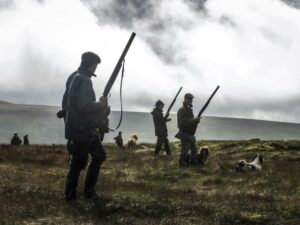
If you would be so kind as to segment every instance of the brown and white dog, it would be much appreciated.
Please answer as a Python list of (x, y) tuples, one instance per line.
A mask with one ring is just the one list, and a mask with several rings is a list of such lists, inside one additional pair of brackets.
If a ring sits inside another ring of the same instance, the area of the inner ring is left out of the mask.
[(200, 154), (196, 154), (197, 164), (198, 165), (203, 166), (205, 161), (206, 161), (207, 158), (209, 153), (209, 148), (206, 146), (202, 147), (200, 149)]
[(249, 163), (244, 160), (239, 161), (237, 165), (236, 166), (236, 171), (239, 172), (247, 172), (254, 171), (258, 170), (258, 171), (262, 170), (262, 166), (264, 159), (262, 154), (257, 154), (254, 159), (255, 160)]
[(136, 148), (137, 144), (137, 142), (138, 138), (136, 134), (135, 134), (131, 135), (131, 136), (128, 140), (127, 144), (127, 148), (130, 150), (134, 150)]

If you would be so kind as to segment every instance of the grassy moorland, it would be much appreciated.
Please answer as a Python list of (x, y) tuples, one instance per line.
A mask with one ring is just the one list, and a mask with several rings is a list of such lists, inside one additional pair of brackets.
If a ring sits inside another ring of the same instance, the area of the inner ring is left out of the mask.
[[(168, 224), (172, 225), (201, 224), (246, 224), (250, 225), (259, 224), (300, 224), (300, 141), (268, 141), (252, 140), (250, 141), (210, 141), (198, 143), (199, 146), (206, 145), (210, 147), (210, 153), (206, 164), (201, 168), (181, 168), (177, 166), (179, 143), (172, 143), (173, 157), (162, 156), (158, 158), (152, 157), (153, 145), (140, 145), (136, 151), (119, 150), (111, 145), (106, 145), (108, 157), (102, 168), (99, 182), (97, 187), (98, 196), (90, 201), (82, 196), (84, 177), (82, 173), (78, 190), (78, 200), (73, 204), (66, 204), (63, 197), (64, 182), (68, 167), (65, 146), (25, 146), (13, 147), (6, 145), (0, 145), (0, 224), (124, 224), (135, 225)], [(237, 161), (243, 159), (251, 161), (256, 152), (263, 152), (265, 159), (263, 171), (246, 174), (236, 173), (234, 169)]]

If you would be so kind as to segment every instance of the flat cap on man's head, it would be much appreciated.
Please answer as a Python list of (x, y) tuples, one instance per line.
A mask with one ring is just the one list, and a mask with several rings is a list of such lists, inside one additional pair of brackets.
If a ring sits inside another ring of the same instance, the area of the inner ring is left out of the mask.
[(99, 64), (101, 61), (100, 57), (95, 53), (91, 52), (84, 52), (81, 56), (81, 65), (79, 65), (83, 68), (88, 68), (94, 64), (97, 63)]
[(194, 97), (191, 93), (187, 93), (184, 95), (184, 99), (194, 98)]
[(100, 63), (101, 61), (100, 57), (95, 53), (91, 52), (84, 52), (81, 57), (82, 62), (83, 61), (86, 61), (96, 63)]
[(157, 100), (159, 101), (156, 101), (155, 106), (164, 105), (164, 104), (161, 100)]

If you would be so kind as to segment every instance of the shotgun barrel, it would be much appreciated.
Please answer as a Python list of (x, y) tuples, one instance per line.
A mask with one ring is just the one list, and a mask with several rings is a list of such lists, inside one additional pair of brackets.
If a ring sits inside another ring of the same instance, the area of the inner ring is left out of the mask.
[(209, 104), (211, 100), (214, 96), (220, 87), (219, 85), (218, 85), (212, 94), (201, 109), (199, 113), (198, 112), (198, 117), (201, 117), (202, 114), (205, 110)]
[(108, 96), (113, 85), (117, 77), (122, 66), (122, 64), (129, 49), (135, 37), (136, 33), (132, 32), (132, 33), (121, 55), (110, 77), (105, 87), (103, 94), (104, 97), (106, 97)]
[(167, 119), (169, 115), (171, 109), (175, 103), (178, 96), (182, 89), (182, 87), (180, 87), (180, 88), (173, 100), (170, 105), (166, 113), (165, 118)]

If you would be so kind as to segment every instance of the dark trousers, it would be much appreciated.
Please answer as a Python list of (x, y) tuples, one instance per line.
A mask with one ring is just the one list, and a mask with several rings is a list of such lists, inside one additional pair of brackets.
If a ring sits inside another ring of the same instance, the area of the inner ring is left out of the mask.
[(78, 182), (79, 177), (81, 170), (85, 169), (88, 161), (88, 155), (91, 154), (91, 160), (89, 164), (86, 176), (84, 191), (86, 196), (92, 195), (95, 191), (95, 188), (97, 181), (101, 165), (106, 159), (106, 154), (101, 142), (98, 138), (90, 142), (84, 142), (68, 141), (68, 150), (72, 156), (69, 170), (67, 176), (65, 191), (65, 196), (66, 200), (70, 200), (76, 198), (76, 189)]
[(117, 146), (120, 148), (124, 148), (123, 142), (116, 142)]
[[(185, 141), (181, 141), (181, 147), (179, 161), (179, 165), (182, 166), (194, 165), (198, 162), (196, 160), (196, 156), (197, 148), (196, 143), (197, 142), (193, 141), (183, 140)], [(189, 152), (190, 150), (190, 154)]]
[(167, 155), (170, 155), (170, 150), (169, 141), (167, 137), (168, 136), (157, 136), (157, 141), (156, 143), (154, 155), (157, 156), (158, 156), (162, 146), (164, 143), (164, 147)]

